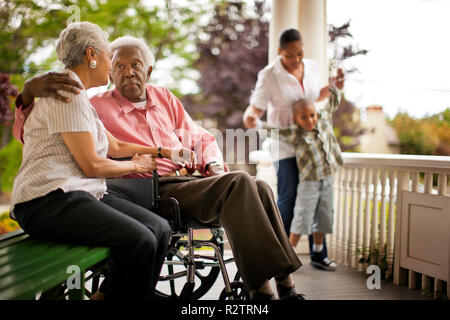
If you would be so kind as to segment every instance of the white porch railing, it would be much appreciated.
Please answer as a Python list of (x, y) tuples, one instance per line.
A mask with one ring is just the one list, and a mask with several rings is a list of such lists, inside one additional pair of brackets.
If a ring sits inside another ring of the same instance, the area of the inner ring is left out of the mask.
[[(369, 265), (378, 264), (385, 273), (386, 278), (393, 278), (394, 284), (407, 284), (412, 289), (421, 289), (424, 294), (432, 294), (436, 298), (440, 297), (446, 288), (448, 298), (450, 294), (450, 199), (449, 191), (450, 157), (348, 153), (343, 153), (344, 165), (335, 175), (335, 195), (334, 232), (327, 237), (330, 257), (340, 264), (345, 264), (357, 270), (365, 271)], [(274, 168), (267, 159), (270, 155), (258, 150), (257, 159), (258, 177), (267, 180), (268, 172)]]

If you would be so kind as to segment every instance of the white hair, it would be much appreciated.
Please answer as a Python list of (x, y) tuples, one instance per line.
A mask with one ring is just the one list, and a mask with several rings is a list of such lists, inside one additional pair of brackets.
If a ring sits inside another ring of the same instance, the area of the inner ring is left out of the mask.
[(130, 36), (123, 36), (125, 37), (120, 37), (116, 39), (110, 43), (109, 48), (111, 52), (122, 47), (129, 47), (127, 46), (137, 47), (141, 51), (144, 61), (143, 61), (146, 66), (149, 67), (154, 65), (154, 57), (148, 46), (144, 40), (140, 39)]
[(100, 48), (108, 46), (108, 34), (97, 25), (89, 22), (76, 22), (68, 25), (60, 34), (56, 49), (59, 60), (67, 67), (73, 67), (81, 64), (86, 50), (89, 47), (93, 47), (98, 54)]

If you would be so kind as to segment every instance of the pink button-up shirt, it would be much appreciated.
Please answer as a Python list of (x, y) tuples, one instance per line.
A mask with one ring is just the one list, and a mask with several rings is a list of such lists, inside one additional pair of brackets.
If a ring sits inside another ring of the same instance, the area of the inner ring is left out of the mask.
[[(173, 149), (184, 147), (196, 152), (198, 165), (197, 167), (203, 174), (206, 164), (212, 161), (216, 161), (223, 164), (223, 158), (215, 139), (208, 131), (194, 123), (185, 110), (178, 98), (166, 88), (146, 84), (147, 96), (146, 108), (139, 108), (126, 98), (116, 89), (93, 96), (90, 100), (107, 130), (119, 140), (154, 147), (160, 146)], [(33, 106), (30, 106), (23, 111), (21, 107), (22, 101), (20, 95), (16, 101), (15, 120), (13, 128), (13, 135), (23, 143), (23, 125)], [(158, 175), (163, 175), (182, 167), (167, 159), (158, 159)], [(146, 177), (151, 176), (151, 173), (144, 174), (128, 175)]]

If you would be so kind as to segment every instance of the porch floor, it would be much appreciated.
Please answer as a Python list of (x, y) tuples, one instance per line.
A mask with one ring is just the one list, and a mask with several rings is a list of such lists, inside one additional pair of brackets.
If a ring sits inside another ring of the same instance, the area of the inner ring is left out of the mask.
[[(355, 270), (345, 265), (338, 265), (338, 269), (334, 272), (325, 271), (319, 270), (311, 266), (309, 255), (299, 255), (300, 259), (304, 266), (294, 273), (294, 281), (298, 292), (305, 294), (305, 298), (309, 300), (431, 300), (431, 297), (423, 296), (419, 290), (411, 290), (404, 286), (396, 286), (391, 282), (381, 281), (381, 289), (377, 289), (369, 290), (365, 284), (369, 275)], [(219, 276), (214, 285), (200, 300), (217, 300), (224, 287), (222, 278)], [(230, 263), (226, 265), (230, 278), (234, 277), (237, 270), (234, 263)], [(275, 288), (275, 284), (272, 279), (272, 288)]]

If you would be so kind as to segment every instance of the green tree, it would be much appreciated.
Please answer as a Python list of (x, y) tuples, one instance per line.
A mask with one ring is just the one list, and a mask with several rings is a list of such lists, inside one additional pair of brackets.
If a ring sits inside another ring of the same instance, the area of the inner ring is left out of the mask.
[(390, 121), (396, 132), (400, 141), (400, 153), (405, 154), (428, 155), (450, 155), (450, 107), (445, 110), (435, 115), (421, 119), (416, 119), (410, 116), (406, 113), (399, 113)]
[(196, 95), (188, 95), (183, 98), (183, 102), (190, 112), (198, 116), (203, 116), (216, 120), (218, 128), (222, 130), (229, 128), (241, 128), (243, 111), (249, 103), (249, 97), (257, 79), (258, 72), (267, 64), (269, 23), (266, 15), (268, 11), (263, 1), (255, 1), (253, 7), (242, 1), (216, 1), (212, 11), (212, 17), (206, 25), (201, 28), (201, 35), (196, 42), (198, 57), (192, 66), (200, 72), (200, 77), (197, 82), (202, 92)]
[[(353, 151), (357, 151), (360, 143), (359, 139), (366, 131), (363, 127), (359, 115), (359, 111), (357, 107), (343, 95), (339, 106), (335, 111), (333, 115), (333, 125), (336, 136), (342, 151), (346, 152)], [(353, 37), (350, 31), (350, 20), (342, 25), (337, 27), (333, 25), (328, 25), (329, 47), (329, 71), (332, 76), (338, 66), (343, 65), (353, 57), (361, 55), (366, 55), (368, 51), (358, 49), (354, 40), (349, 43), (349, 39)], [(347, 76), (357, 70), (355, 67), (348, 67), (343, 69)]]
[[(181, 2), (173, 0), (166, 0), (158, 3), (135, 0), (50, 0), (46, 1), (38, 0), (1, 0), (0, 13), (0, 72), (10, 74), (11, 83), (22, 89), (24, 80), (36, 74), (63, 67), (57, 61), (54, 50), (50, 57), (38, 65), (32, 61), (31, 56), (43, 48), (54, 48), (60, 32), (71, 22), (80, 21), (89, 21), (97, 24), (109, 33), (109, 40), (125, 35), (131, 35), (142, 38), (150, 45), (157, 62), (166, 58), (181, 60), (180, 66), (174, 69), (171, 75), (173, 86), (179, 86), (179, 80), (189, 78), (189, 73), (185, 72), (187, 67), (195, 56), (192, 52), (192, 48), (198, 33), (199, 20), (203, 15), (206, 9), (197, 5), (195, 0), (188, 0)], [(12, 136), (7, 136), (6, 142), (10, 141), (1, 154), (1, 166), (4, 174), (3, 180), (3, 187), (7, 190), (11, 189), (11, 179), (16, 173), (21, 160), (17, 161), (11, 157), (21, 158), (21, 146), (10, 140)], [(3, 132), (8, 132), (9, 128), (3, 127)]]

